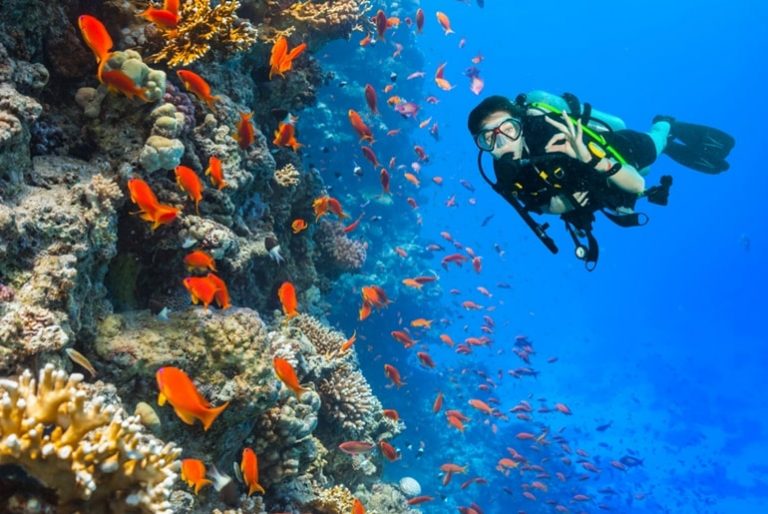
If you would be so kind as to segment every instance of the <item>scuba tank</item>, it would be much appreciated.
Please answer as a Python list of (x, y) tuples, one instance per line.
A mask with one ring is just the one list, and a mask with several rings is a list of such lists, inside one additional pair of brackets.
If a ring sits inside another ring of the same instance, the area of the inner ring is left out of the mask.
[[(545, 104), (555, 108), (561, 111), (564, 110), (574, 118), (581, 118), (583, 112), (582, 105), (576, 96), (570, 93), (564, 93), (561, 95), (555, 95), (542, 90), (535, 90), (530, 92), (521, 94), (516, 98), (515, 102), (519, 104), (528, 105), (536, 103)], [(620, 117), (591, 108), (590, 118), (586, 126), (598, 132), (615, 131), (627, 129), (625, 122)]]

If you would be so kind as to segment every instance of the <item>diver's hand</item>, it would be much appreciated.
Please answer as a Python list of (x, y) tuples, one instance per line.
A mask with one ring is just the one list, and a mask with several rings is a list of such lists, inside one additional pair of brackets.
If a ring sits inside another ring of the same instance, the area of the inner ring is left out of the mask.
[(548, 153), (560, 152), (580, 161), (586, 163), (591, 161), (592, 156), (587, 147), (583, 141), (583, 129), (580, 118), (575, 125), (568, 114), (563, 112), (564, 123), (559, 122), (545, 116), (545, 121), (559, 130), (560, 134), (555, 134), (550, 140), (545, 147), (545, 151)]

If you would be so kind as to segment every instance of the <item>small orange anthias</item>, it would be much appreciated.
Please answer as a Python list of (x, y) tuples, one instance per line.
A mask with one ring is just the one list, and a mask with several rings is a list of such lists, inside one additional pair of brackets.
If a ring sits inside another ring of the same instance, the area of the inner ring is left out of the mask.
[(221, 190), (228, 185), (224, 178), (221, 160), (215, 156), (210, 156), (208, 167), (205, 172), (206, 175), (210, 177), (211, 184), (219, 190)]
[(135, 96), (146, 102), (150, 100), (146, 97), (147, 89), (139, 87), (130, 77), (120, 70), (110, 70), (108, 71), (102, 71), (100, 76), (101, 80), (107, 87), (110, 92), (119, 92), (132, 100)]
[(273, 144), (279, 147), (290, 147), (295, 152), (303, 145), (296, 140), (295, 133), (295, 127), (293, 123), (280, 122), (278, 127), (274, 134)]
[(188, 167), (180, 165), (175, 168), (175, 173), (176, 181), (181, 190), (186, 192), (190, 198), (195, 202), (195, 209), (197, 214), (199, 214), (199, 203), (202, 198), (203, 185), (195, 171)]
[(207, 400), (200, 394), (187, 374), (181, 369), (174, 367), (161, 367), (156, 374), (156, 378), (159, 391), (158, 404), (162, 407), (167, 400), (179, 417), (186, 424), (193, 425), (195, 420), (199, 420), (206, 432), (215, 420), (229, 404), (229, 401), (218, 407), (213, 408)]
[(274, 75), (279, 75), (284, 78), (284, 73), (291, 70), (293, 61), (306, 49), (306, 43), (302, 43), (293, 48), (292, 50), (288, 51), (288, 40), (281, 35), (275, 42), (272, 49), (270, 57), (270, 68), (269, 79), (271, 80)]
[(298, 304), (295, 289), (291, 282), (285, 281), (278, 290), (278, 297), (281, 303), (283, 311), (287, 318), (291, 318), (298, 315), (297, 306)]
[(184, 257), (184, 263), (188, 270), (188, 271), (203, 270), (217, 271), (216, 268), (214, 258), (209, 254), (201, 250), (196, 250), (191, 252)]
[(323, 216), (329, 212), (336, 214), (340, 219), (349, 218), (348, 214), (344, 212), (340, 202), (335, 198), (328, 196), (317, 197), (313, 202), (313, 209), (316, 216), (316, 220)]
[(236, 128), (236, 132), (233, 137), (238, 142), (241, 149), (246, 149), (254, 143), (255, 139), (255, 134), (253, 126), (251, 122), (252, 113), (242, 113), (241, 111), (239, 121)]
[(213, 110), (216, 102), (220, 100), (220, 97), (212, 95), (210, 85), (201, 77), (192, 71), (186, 70), (177, 70), (177, 75), (184, 85), (187, 90), (195, 95), (199, 99), (207, 104), (209, 108)]
[(200, 489), (207, 485), (211, 485), (211, 481), (205, 478), (206, 470), (204, 463), (198, 459), (183, 459), (181, 463), (181, 477), (189, 486), (194, 488), (194, 493), (197, 495)]
[(183, 279), (183, 284), (190, 294), (191, 300), (193, 304), (202, 303), (206, 309), (215, 300), (218, 305), (221, 309), (228, 309), (231, 305), (230, 298), (226, 284), (221, 278), (211, 272), (206, 277), (187, 277)]
[(173, 221), (179, 215), (179, 209), (159, 202), (148, 184), (143, 179), (130, 179), (128, 182), (131, 200), (139, 207), (138, 213), (142, 219), (153, 223), (152, 230), (156, 230), (160, 225), (167, 224)]
[(290, 362), (285, 359), (278, 357), (274, 357), (273, 362), (273, 367), (276, 374), (281, 381), (299, 398), (304, 393), (310, 390), (309, 389), (302, 387), (299, 382), (296, 372)]
[(78, 24), (83, 38), (88, 46), (94, 54), (98, 65), (97, 76), (101, 82), (102, 69), (108, 58), (109, 53), (113, 46), (113, 42), (104, 25), (95, 17), (88, 15), (81, 15), (78, 19)]
[(240, 466), (240, 470), (242, 475), (243, 481), (248, 488), (248, 496), (251, 496), (254, 492), (258, 492), (260, 494), (264, 494), (265, 492), (264, 488), (260, 485), (259, 480), (258, 458), (255, 452), (250, 448), (244, 448)]

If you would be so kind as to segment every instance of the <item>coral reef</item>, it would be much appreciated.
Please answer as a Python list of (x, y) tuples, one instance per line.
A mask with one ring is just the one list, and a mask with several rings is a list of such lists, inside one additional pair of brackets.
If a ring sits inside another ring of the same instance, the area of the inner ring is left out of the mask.
[(278, 185), (282, 187), (292, 187), (298, 185), (300, 180), (300, 173), (292, 163), (288, 163), (274, 172), (273, 178)]
[(256, 31), (250, 23), (237, 17), (236, 12), (241, 4), (236, 0), (221, 0), (215, 6), (208, 0), (189, 0), (182, 3), (179, 22), (175, 30), (164, 35), (165, 47), (149, 58), (154, 61), (163, 61), (172, 67), (191, 64), (211, 52), (217, 54), (217, 57), (224, 57), (236, 52), (241, 52), (247, 49), (256, 41), (257, 35)]
[(358, 240), (350, 239), (344, 231), (343, 224), (322, 219), (318, 222), (315, 237), (321, 259), (329, 270), (348, 271), (359, 270), (365, 264), (367, 244)]
[(83, 377), (77, 374), (69, 375), (49, 364), (42, 369), (37, 382), (27, 369), (17, 380), (0, 381), (0, 411), (0, 464), (14, 464), (22, 467), (26, 473), (56, 492), (59, 507), (64, 511), (84, 509), (93, 514), (122, 512), (170, 513), (168, 497), (177, 475), (179, 449), (172, 443), (167, 444), (144, 432), (137, 418), (126, 416), (122, 409), (105, 404), (106, 399), (79, 385)]

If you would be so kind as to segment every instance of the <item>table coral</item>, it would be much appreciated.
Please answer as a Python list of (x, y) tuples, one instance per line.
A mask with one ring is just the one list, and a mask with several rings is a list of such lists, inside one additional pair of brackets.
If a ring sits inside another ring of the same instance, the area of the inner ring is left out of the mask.
[(81, 385), (82, 375), (76, 374), (69, 375), (49, 364), (42, 369), (36, 381), (28, 369), (16, 380), (0, 380), (0, 464), (14, 464), (20, 466), (30, 475), (57, 493), (60, 508), (65, 512), (76, 507), (95, 514), (128, 512), (171, 513), (167, 500), (176, 479), (180, 449), (171, 443), (166, 444), (145, 432), (137, 417), (128, 417), (122, 409), (104, 405), (104, 397), (89, 395)]
[(256, 31), (250, 23), (237, 17), (236, 12), (240, 5), (238, 0), (222, 0), (212, 8), (210, 0), (188, 0), (182, 4), (179, 23), (173, 33), (167, 33), (164, 48), (149, 58), (154, 61), (165, 61), (170, 67), (183, 66), (193, 63), (210, 52), (219, 50), (227, 54), (247, 50), (256, 40)]

